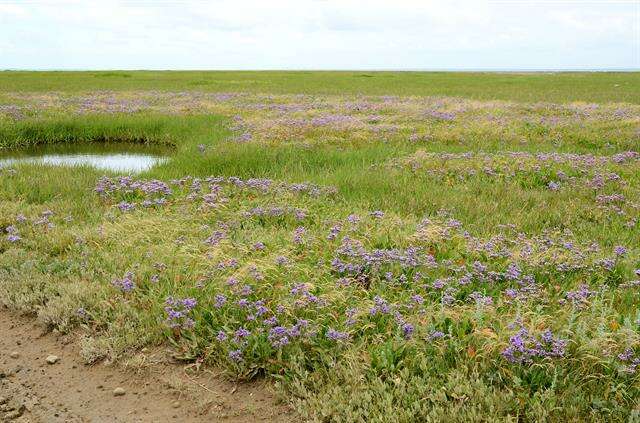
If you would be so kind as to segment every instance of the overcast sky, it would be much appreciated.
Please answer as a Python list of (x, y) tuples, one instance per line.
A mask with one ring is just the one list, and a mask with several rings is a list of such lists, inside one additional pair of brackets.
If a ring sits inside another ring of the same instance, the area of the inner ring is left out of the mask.
[(563, 1), (405, 0), (210, 0), (0, 0), (0, 68), (43, 69), (608, 69), (640, 69), (640, 0)]

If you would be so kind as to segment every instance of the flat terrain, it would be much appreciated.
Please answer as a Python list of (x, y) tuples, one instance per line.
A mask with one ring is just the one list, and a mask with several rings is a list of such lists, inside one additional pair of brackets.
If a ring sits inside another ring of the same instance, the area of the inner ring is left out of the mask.
[(205, 92), (237, 92), (274, 94), (444, 96), (491, 100), (530, 102), (621, 102), (640, 104), (640, 72), (504, 72), (500, 73), (482, 72), (403, 72), (261, 71), (147, 71), (47, 72), (5, 71), (0, 73), (0, 93), (23, 92), (82, 92), (102, 90), (115, 91), (147, 90)]
[[(144, 367), (149, 372), (168, 363), (208, 382), (215, 393), (242, 380), (258, 400), (254, 414), (232, 398), (217, 411), (242, 418), (292, 418), (319, 421), (628, 421), (640, 417), (640, 313), (640, 114), (638, 73), (495, 74), (312, 72), (119, 72), (43, 73), (7, 72), (0, 75), (0, 152), (57, 144), (80, 144), (100, 152), (99, 144), (132, 143), (169, 148), (169, 160), (137, 175), (122, 175), (86, 167), (71, 168), (26, 164), (0, 168), (0, 303), (17, 312), (28, 313), (54, 335), (69, 338), (78, 371), (129, 373), (148, 351), (164, 351)], [(60, 367), (38, 367), (47, 346), (24, 366), (51, 371), (69, 366), (70, 354), (63, 351)], [(199, 407), (186, 404), (178, 409), (197, 420)], [(130, 395), (111, 400), (133, 401), (119, 412), (138, 409)], [(286, 407), (267, 394), (271, 388)], [(86, 417), (70, 403), (69, 412)], [(163, 399), (160, 389), (147, 394)], [(171, 392), (187, 392), (186, 384)], [(14, 363), (3, 355), (0, 363)]]

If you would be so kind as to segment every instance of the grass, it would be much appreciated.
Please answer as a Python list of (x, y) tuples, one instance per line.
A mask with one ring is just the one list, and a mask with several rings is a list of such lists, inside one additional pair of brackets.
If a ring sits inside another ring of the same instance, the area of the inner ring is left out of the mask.
[(292, 71), (288, 72), (258, 71), (169, 71), (34, 72), (24, 71), (0, 71), (0, 92), (76, 92), (102, 90), (116, 91), (151, 90), (218, 92), (239, 92), (285, 94), (324, 94), (430, 96), (452, 96), (488, 100), (500, 99), (527, 102), (567, 102), (571, 101), (640, 103), (640, 72), (578, 73), (574, 72), (541, 73), (523, 72), (509, 73), (449, 72), (372, 72)]
[[(27, 164), (0, 171), (0, 302), (38, 315), (54, 329), (85, 331), (82, 350), (87, 362), (121, 359), (149, 345), (171, 344), (180, 358), (218, 366), (234, 378), (268, 377), (303, 418), (318, 421), (627, 421), (638, 417), (640, 342), (638, 316), (640, 165), (637, 153), (639, 106), (621, 103), (607, 87), (616, 77), (630, 83), (636, 74), (481, 75), (376, 73), (354, 84), (357, 73), (109, 73), (15, 74), (13, 90), (4, 94), (8, 106), (0, 120), (0, 148), (12, 149), (52, 144), (132, 142), (173, 146), (170, 160), (128, 181), (87, 168), (55, 168)], [(521, 82), (544, 81), (548, 103), (539, 103), (541, 92), (506, 86), (508, 80)], [(465, 97), (382, 97), (353, 95), (361, 90), (369, 94), (445, 94)], [(205, 92), (145, 92), (150, 89), (187, 89), (189, 84)], [(264, 83), (244, 93), (249, 77)], [(198, 82), (214, 75), (218, 82), (209, 85)], [(598, 106), (565, 101), (599, 101)], [(118, 93), (91, 92), (117, 88)]]
[(15, 124), (0, 126), (0, 149), (17, 149), (45, 145), (75, 143), (130, 143), (172, 145), (171, 130), (175, 132), (174, 125), (166, 119), (162, 120), (145, 118), (141, 119), (133, 116), (120, 116), (116, 119), (109, 116), (94, 116), (89, 119), (82, 117), (73, 117), (61, 119), (31, 120), (20, 121)]

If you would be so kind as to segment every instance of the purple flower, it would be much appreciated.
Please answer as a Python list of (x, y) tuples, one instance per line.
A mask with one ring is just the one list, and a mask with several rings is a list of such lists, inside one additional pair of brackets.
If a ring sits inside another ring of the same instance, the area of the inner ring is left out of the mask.
[(347, 221), (352, 224), (356, 224), (360, 221), (360, 217), (359, 216), (355, 214), (352, 214), (347, 217)]
[(344, 278), (339, 278), (336, 282), (336, 286), (341, 287), (346, 287), (350, 285), (351, 284), (351, 280), (348, 278), (346, 278), (342, 277)]
[(193, 298), (186, 298), (181, 301), (182, 303), (183, 308), (187, 311), (192, 310), (197, 305), (197, 301)]
[(401, 328), (405, 339), (410, 339), (413, 334), (414, 330), (414, 326), (407, 322), (405, 322), (401, 324)]
[(299, 227), (295, 229), (293, 238), (293, 242), (296, 244), (303, 244), (304, 242), (304, 237), (307, 231), (304, 227)]
[(270, 329), (269, 333), (268, 338), (273, 347), (280, 348), (284, 346), (289, 344), (290, 340), (289, 339), (289, 330), (282, 326), (277, 326)]
[(597, 263), (605, 269), (609, 271), (613, 270), (615, 266), (615, 259), (613, 258), (606, 258), (599, 260)]
[(189, 313), (196, 307), (197, 303), (196, 299), (192, 298), (177, 299), (172, 297), (167, 297), (165, 301), (165, 312), (167, 316), (166, 323), (170, 328), (188, 329), (193, 327), (195, 324), (194, 320), (189, 317)]
[(493, 304), (493, 298), (489, 296), (485, 296), (485, 295), (478, 291), (475, 291), (469, 295), (469, 298), (474, 301), (475, 301), (476, 305), (481, 306), (489, 306)]
[(626, 361), (624, 362), (631, 360), (632, 357), (633, 359), (634, 353), (633, 349), (627, 348), (624, 352), (618, 355), (618, 359), (621, 361)]
[(458, 284), (463, 286), (466, 285), (470, 284), (472, 282), (473, 276), (471, 273), (467, 273), (461, 277), (458, 281)]
[(122, 201), (116, 206), (123, 212), (127, 212), (135, 209), (135, 204)]
[(275, 316), (271, 316), (273, 317), (268, 318), (263, 321), (263, 324), (267, 326), (273, 326), (277, 325), (278, 321), (277, 317)]
[(308, 293), (309, 289), (308, 285), (304, 283), (298, 283), (293, 286), (290, 291), (291, 295), (300, 295)]
[(373, 315), (380, 314), (388, 314), (391, 312), (391, 308), (387, 302), (386, 300), (379, 296), (375, 296), (374, 299), (374, 305), (370, 310), (370, 315), (375, 316)]
[(446, 282), (446, 281), (442, 279), (438, 279), (433, 282), (432, 287), (435, 289), (441, 289), (445, 286)]
[(269, 310), (268, 308), (264, 306), (264, 301), (260, 300), (262, 301), (257, 301), (254, 303), (256, 315), (258, 316), (262, 316), (269, 312)]
[(290, 336), (292, 337), (296, 337), (301, 336), (304, 329), (308, 328), (309, 324), (308, 320), (303, 319), (299, 319), (296, 323), (297, 324), (293, 325), (289, 331)]
[(516, 280), (520, 279), (521, 271), (517, 264), (513, 263), (511, 263), (508, 267), (504, 274), (505, 278), (508, 280)]
[(512, 288), (509, 288), (504, 291), (504, 294), (511, 299), (515, 299), (518, 295), (518, 291)]
[(216, 338), (219, 342), (223, 342), (227, 340), (227, 335), (224, 331), (220, 330), (217, 335)]
[(621, 257), (627, 254), (627, 249), (623, 246), (622, 246), (619, 245), (614, 247), (614, 252), (616, 256)]
[(250, 336), (251, 332), (248, 330), (244, 328), (240, 328), (235, 332), (234, 337), (236, 341), (237, 342), (244, 338)]
[(594, 291), (590, 291), (587, 284), (581, 284), (576, 291), (568, 291), (566, 294), (566, 299), (570, 301), (575, 307), (580, 308), (586, 306), (588, 298), (589, 298), (597, 293)]
[(134, 276), (132, 272), (127, 272), (122, 279), (116, 279), (112, 281), (112, 285), (116, 288), (125, 293), (127, 293), (135, 289)]
[(450, 121), (454, 120), (456, 116), (456, 114), (452, 112), (445, 112), (434, 110), (427, 112), (427, 115), (437, 120)]
[(231, 350), (228, 354), (229, 359), (230, 359), (235, 362), (239, 362), (243, 361), (243, 358), (242, 351), (238, 349), (236, 350)]
[(554, 336), (550, 330), (545, 331), (537, 338), (531, 335), (525, 328), (521, 328), (517, 333), (510, 338), (508, 346), (501, 353), (504, 358), (510, 362), (518, 364), (527, 364), (532, 363), (535, 358), (556, 358), (564, 356), (567, 342)]
[(473, 269), (475, 273), (479, 274), (483, 274), (486, 273), (487, 269), (488, 269), (487, 266), (482, 263), (478, 261), (474, 261), (473, 265)]
[(327, 237), (328, 240), (332, 240), (336, 239), (341, 230), (341, 226), (339, 225), (335, 225), (330, 229), (329, 234)]
[(334, 341), (338, 341), (345, 340), (349, 339), (349, 334), (345, 332), (340, 332), (335, 330), (329, 327), (326, 333), (326, 338), (331, 340)]
[(458, 221), (460, 220), (453, 219), (449, 219), (446, 223), (448, 227), (455, 229), (459, 229), (462, 228), (462, 222)]
[(252, 137), (251, 133), (247, 132), (245, 132), (243, 133), (237, 137), (236, 136), (236, 141), (241, 142), (247, 142), (251, 140), (252, 138)]
[(346, 325), (351, 326), (355, 324), (356, 322), (356, 317), (355, 317), (358, 312), (358, 308), (349, 308), (351, 309), (347, 309), (345, 313), (347, 317), (346, 324)]
[(215, 300), (214, 307), (216, 308), (220, 308), (224, 306), (227, 301), (227, 299), (224, 295), (220, 294), (218, 294), (215, 296)]
[(428, 337), (429, 340), (431, 341), (442, 338), (446, 335), (443, 332), (439, 331), (433, 331)]
[(204, 242), (209, 245), (213, 246), (217, 245), (220, 241), (226, 237), (226, 233), (222, 231), (214, 231), (211, 236), (207, 238)]

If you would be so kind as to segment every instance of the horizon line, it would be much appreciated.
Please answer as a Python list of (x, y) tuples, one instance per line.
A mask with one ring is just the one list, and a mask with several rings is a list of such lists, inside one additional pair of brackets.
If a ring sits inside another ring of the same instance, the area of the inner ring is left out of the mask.
[(614, 68), (616, 67), (572, 68), (505, 68), (497, 67), (495, 68), (276, 68), (234, 69), (196, 68), (192, 69), (188, 68), (67, 68), (1, 68), (0, 72), (112, 72), (116, 71), (137, 72), (151, 71), (174, 72), (453, 72), (493, 72), (497, 73), (522, 72), (622, 72), (640, 72), (640, 68)]

